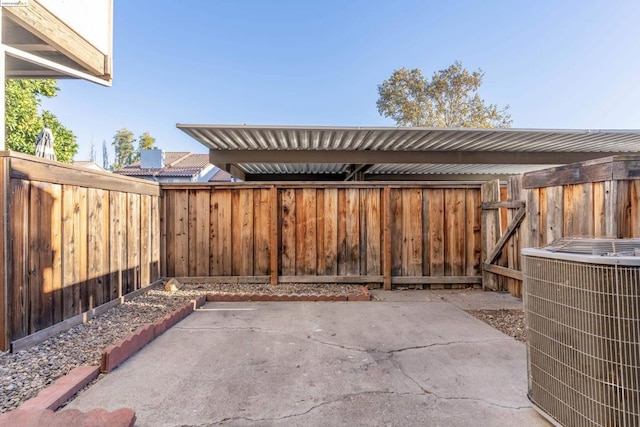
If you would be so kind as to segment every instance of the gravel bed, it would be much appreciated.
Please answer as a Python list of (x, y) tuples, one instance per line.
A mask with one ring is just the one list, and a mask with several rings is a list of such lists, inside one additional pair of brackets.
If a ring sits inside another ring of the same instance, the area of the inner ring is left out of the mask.
[(279, 294), (294, 295), (347, 295), (356, 293), (360, 293), (361, 285), (319, 283), (307, 284), (283, 284), (279, 283), (276, 287), (269, 284), (222, 284), (218, 283), (208, 284), (186, 284), (186, 282), (180, 290), (206, 293), (227, 294), (232, 294), (247, 293), (275, 295)]
[(346, 295), (359, 291), (360, 287), (352, 285), (318, 284), (280, 284), (276, 287), (259, 284), (185, 284), (180, 290), (172, 294), (159, 290), (153, 290), (115, 307), (101, 315), (28, 349), (16, 353), (0, 352), (0, 414), (18, 407), (20, 403), (35, 396), (38, 392), (77, 366), (86, 365), (99, 365), (103, 349), (145, 324), (150, 323), (183, 305), (197, 296), (208, 293), (254, 293), (306, 295), (311, 294)]
[(526, 334), (524, 310), (512, 310), (503, 309), (499, 310), (476, 310), (468, 311), (468, 313), (481, 320), (493, 327), (521, 342), (526, 342), (527, 337)]

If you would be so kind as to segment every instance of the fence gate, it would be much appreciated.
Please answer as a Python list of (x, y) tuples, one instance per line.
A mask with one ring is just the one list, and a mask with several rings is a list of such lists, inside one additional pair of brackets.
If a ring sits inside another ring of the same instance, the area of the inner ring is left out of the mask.
[(502, 291), (508, 290), (513, 296), (522, 297), (522, 277), (520, 253), (522, 242), (520, 234), (520, 228), (526, 218), (526, 206), (523, 195), (521, 176), (512, 176), (507, 182), (506, 187), (501, 187), (498, 180), (486, 182), (482, 187), (482, 233), (483, 260), (482, 264), (483, 288)]

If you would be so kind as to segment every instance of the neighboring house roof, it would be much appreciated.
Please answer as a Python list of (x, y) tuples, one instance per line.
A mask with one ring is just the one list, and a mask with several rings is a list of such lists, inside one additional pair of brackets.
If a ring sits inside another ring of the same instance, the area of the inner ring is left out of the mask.
[(104, 170), (100, 165), (93, 161), (75, 161), (72, 163), (76, 166), (83, 167), (88, 169), (97, 170)]
[(238, 178), (245, 180), (294, 179), (350, 179), (358, 174), (366, 180), (413, 179), (482, 179), (496, 175), (507, 175), (619, 154), (640, 152), (640, 130), (488, 129), (466, 129), (386, 127), (260, 126), (238, 125), (176, 124), (179, 128), (208, 148), (213, 164), (231, 172)]
[(197, 154), (186, 152), (164, 152), (165, 166), (162, 168), (141, 168), (140, 160), (115, 172), (124, 175), (138, 177), (191, 178), (202, 172), (206, 167), (210, 166), (208, 154)]
[(229, 182), (233, 181), (233, 176), (229, 173), (221, 169), (219, 169), (209, 180), (209, 182)]

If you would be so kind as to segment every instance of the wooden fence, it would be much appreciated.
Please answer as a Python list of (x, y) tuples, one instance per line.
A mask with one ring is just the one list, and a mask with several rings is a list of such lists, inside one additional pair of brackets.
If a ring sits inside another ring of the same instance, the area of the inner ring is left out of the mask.
[(159, 217), (159, 200), (160, 190), (157, 184), (67, 165), (11, 152), (0, 152), (0, 211), (3, 225), (0, 229), (0, 329), (0, 349), (7, 349), (11, 342), (71, 318), (147, 285), (160, 278), (160, 260)]
[(527, 190), (527, 214), (529, 221), (526, 238), (529, 246), (543, 246), (560, 237), (610, 237), (625, 238), (640, 237), (640, 156), (616, 156), (524, 174), (523, 185)]
[(291, 183), (265, 184), (244, 183), (240, 184), (163, 184), (161, 235), (163, 275), (179, 277), (210, 277), (227, 280), (232, 276), (245, 281), (268, 282), (330, 282), (383, 284), (389, 290), (393, 285), (401, 286), (481, 284), (481, 202), (479, 185), (379, 184), (357, 183)]

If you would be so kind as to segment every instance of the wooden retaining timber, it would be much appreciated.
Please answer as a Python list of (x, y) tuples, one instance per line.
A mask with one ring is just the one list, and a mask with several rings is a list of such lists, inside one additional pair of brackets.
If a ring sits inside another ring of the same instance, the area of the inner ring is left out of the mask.
[(160, 238), (154, 226), (159, 228), (159, 207), (160, 187), (155, 183), (87, 169), (12, 152), (0, 152), (0, 212), (3, 217), (0, 240), (2, 259), (0, 263), (0, 350), (6, 350), (12, 342), (66, 321), (141, 288), (160, 278)]
[(479, 284), (481, 268), (481, 202), (479, 185), (446, 185), (430, 183), (313, 183), (228, 184), (162, 184), (162, 259), (167, 259), (162, 273), (169, 277), (185, 277), (263, 278), (274, 285), (280, 282), (302, 282), (377, 283), (389, 289), (395, 284)]

